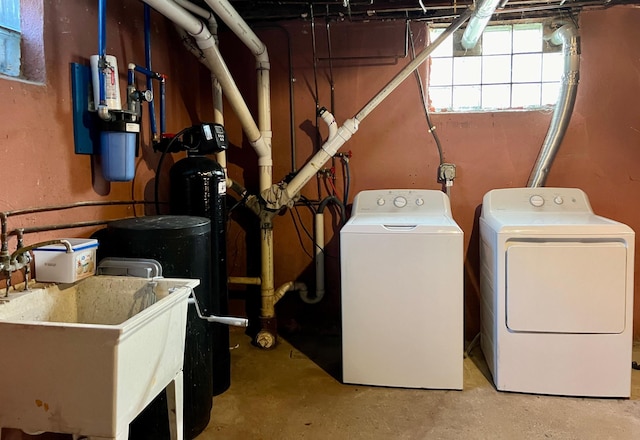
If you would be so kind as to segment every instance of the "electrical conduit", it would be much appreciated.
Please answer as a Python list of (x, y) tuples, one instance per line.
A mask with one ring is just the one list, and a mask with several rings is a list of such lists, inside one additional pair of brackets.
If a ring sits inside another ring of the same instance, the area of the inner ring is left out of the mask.
[(566, 23), (551, 35), (550, 40), (554, 45), (562, 45), (564, 61), (564, 70), (558, 100), (553, 114), (549, 129), (527, 183), (527, 187), (539, 187), (544, 186), (551, 167), (565, 134), (572, 115), (578, 88), (580, 64), (580, 43), (577, 30), (573, 23)]

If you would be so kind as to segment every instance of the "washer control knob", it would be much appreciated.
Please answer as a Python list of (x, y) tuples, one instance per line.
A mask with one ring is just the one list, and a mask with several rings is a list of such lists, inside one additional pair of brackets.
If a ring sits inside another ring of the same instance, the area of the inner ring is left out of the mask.
[(383, 206), (385, 203), (385, 199), (383, 198), (378, 198), (377, 201), (377, 205), (379, 206)]
[(529, 200), (531, 204), (532, 205), (536, 207), (540, 207), (544, 205), (544, 199), (542, 196), (538, 195), (532, 195)]
[(405, 197), (401, 196), (397, 196), (393, 201), (394, 205), (398, 208), (402, 208), (406, 206), (407, 204), (407, 200)]
[(420, 198), (416, 199), (416, 202), (415, 202), (417, 206), (421, 206), (424, 205), (424, 200), (425, 199)]
[(564, 203), (562, 196), (555, 196), (554, 201), (556, 204), (560, 205)]

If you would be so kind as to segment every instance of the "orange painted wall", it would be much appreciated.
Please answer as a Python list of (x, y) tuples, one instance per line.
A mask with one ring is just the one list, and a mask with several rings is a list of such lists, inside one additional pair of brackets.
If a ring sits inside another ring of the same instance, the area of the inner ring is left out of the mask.
[[(607, 10), (584, 12), (579, 19), (582, 42), (581, 77), (575, 110), (565, 138), (547, 182), (547, 186), (578, 187), (586, 191), (596, 213), (623, 222), (640, 231), (638, 166), (640, 158), (640, 73), (640, 50), (635, 43), (640, 35), (640, 10), (632, 7), (614, 7)], [(444, 148), (445, 161), (457, 164), (458, 176), (452, 189), (452, 208), (455, 219), (465, 232), (465, 256), (466, 338), (472, 338), (479, 328), (478, 256), (478, 232), (476, 222), (483, 195), (493, 188), (524, 186), (549, 126), (551, 111), (431, 115)], [(438, 157), (432, 137), (428, 132), (415, 78), (410, 77), (361, 124), (359, 130), (341, 151), (353, 151), (351, 200), (359, 190), (383, 188), (414, 188), (441, 189), (436, 180)], [(283, 23), (284, 28), (259, 29), (257, 33), (267, 45), (272, 63), (272, 81), (274, 180), (278, 181), (291, 170), (289, 116), (288, 31), (293, 55), (296, 165), (300, 168), (314, 151), (315, 139), (307, 128), (315, 123), (315, 84), (312, 58), (312, 30), (309, 22)], [(334, 62), (335, 115), (339, 124), (356, 113), (407, 63), (405, 58), (392, 65), (387, 59)], [(327, 297), (320, 306), (302, 306), (295, 293), (278, 303), (277, 310), (284, 322), (314, 317), (322, 321), (339, 321), (339, 248), (336, 222), (327, 221)], [(274, 219), (276, 285), (299, 278), (313, 286), (312, 260), (302, 251), (290, 213)], [(366, 28), (333, 25), (332, 46), (334, 55), (366, 56), (383, 55), (401, 51), (401, 35), (391, 38), (383, 25), (368, 23)], [(249, 103), (255, 108), (255, 77), (252, 57), (232, 34), (221, 34), (221, 49)], [(240, 128), (231, 111), (226, 108), (226, 123), (231, 141), (236, 146), (229, 153), (232, 177), (242, 180), (249, 175), (247, 186), (256, 190), (255, 156), (243, 140)], [(230, 275), (245, 275), (246, 248), (233, 245), (245, 233), (233, 223), (230, 227)], [(320, 106), (331, 107), (328, 61), (320, 61), (316, 67)], [(316, 46), (319, 58), (327, 55), (325, 23), (321, 18), (316, 24)], [(414, 22), (412, 29), (418, 46), (424, 44), (425, 29)], [(635, 336), (640, 338), (640, 298), (635, 305)], [(311, 181), (303, 192), (310, 198), (317, 198), (317, 182)], [(312, 225), (309, 210), (303, 207), (298, 209), (308, 229)], [(313, 247), (305, 234), (301, 232), (307, 251), (312, 252)], [(249, 260), (255, 259), (258, 244), (250, 249)], [(337, 191), (342, 192), (341, 175), (338, 170)], [(248, 275), (258, 275), (255, 261)], [(320, 122), (321, 135), (326, 138), (327, 128)], [(640, 279), (636, 270), (636, 293)], [(349, 41), (347, 49), (339, 44)]]

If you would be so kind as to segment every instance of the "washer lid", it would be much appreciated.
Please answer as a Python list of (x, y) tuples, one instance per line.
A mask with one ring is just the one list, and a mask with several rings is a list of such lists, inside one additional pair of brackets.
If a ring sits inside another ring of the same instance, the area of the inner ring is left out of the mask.
[(518, 242), (510, 245), (506, 251), (506, 325), (510, 330), (518, 332), (569, 333), (621, 333), (625, 328), (627, 248), (620, 242), (585, 243), (581, 242)]

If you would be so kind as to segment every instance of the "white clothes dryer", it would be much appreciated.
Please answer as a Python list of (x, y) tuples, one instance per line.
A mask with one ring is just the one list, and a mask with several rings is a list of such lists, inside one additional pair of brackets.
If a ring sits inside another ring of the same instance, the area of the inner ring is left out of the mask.
[(585, 193), (579, 189), (561, 188), (514, 188), (489, 191), (484, 197), (480, 221), (481, 345), (497, 390), (545, 394), (604, 397), (630, 397), (633, 318), (634, 231), (626, 225), (594, 214)]
[(434, 190), (373, 190), (360, 192), (354, 200), (352, 216), (341, 231), (342, 329), (343, 381), (347, 383), (411, 388), (463, 389), (463, 232), (452, 218), (449, 199), (443, 192)]

